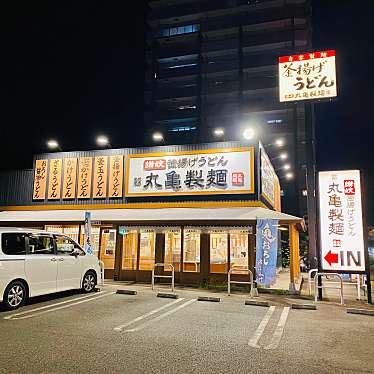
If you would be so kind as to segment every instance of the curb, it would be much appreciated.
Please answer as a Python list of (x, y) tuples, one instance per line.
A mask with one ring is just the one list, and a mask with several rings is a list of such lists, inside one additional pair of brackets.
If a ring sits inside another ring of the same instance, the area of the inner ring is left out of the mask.
[(137, 291), (133, 290), (128, 290), (118, 289), (116, 292), (116, 294), (134, 295), (137, 295)]
[(297, 304), (293, 303), (292, 305), (291, 303), (291, 307), (292, 309), (296, 309), (313, 310), (317, 310), (317, 306), (314, 304)]
[(367, 309), (351, 308), (347, 308), (347, 313), (352, 314), (358, 314), (365, 315), (374, 316), (374, 309)]
[(180, 297), (176, 294), (170, 293), (165, 293), (159, 292), (158, 294), (157, 292), (157, 297), (164, 298), (178, 299)]
[(264, 307), (270, 307), (270, 303), (267, 301), (250, 300), (245, 300), (245, 305), (259, 306)]
[(220, 302), (221, 298), (219, 297), (211, 297), (203, 296), (199, 296), (197, 300), (200, 301), (218, 302)]

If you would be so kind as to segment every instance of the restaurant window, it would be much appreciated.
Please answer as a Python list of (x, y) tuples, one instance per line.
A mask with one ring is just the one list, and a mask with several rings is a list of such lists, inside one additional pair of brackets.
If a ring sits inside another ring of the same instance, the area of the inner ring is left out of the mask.
[(122, 270), (137, 270), (137, 259), (138, 237), (138, 230), (130, 230), (125, 232), (123, 236), (123, 249)]
[(210, 273), (227, 273), (228, 269), (228, 235), (226, 231), (214, 231), (210, 233)]
[(45, 228), (46, 231), (63, 234), (67, 236), (77, 242), (79, 242), (79, 226), (77, 225), (46, 225)]
[(139, 270), (152, 270), (155, 262), (155, 231), (151, 230), (144, 230), (140, 232), (140, 241), (139, 264)]
[(104, 268), (107, 269), (114, 269), (115, 256), (116, 242), (116, 233), (117, 233), (116, 229), (103, 229), (102, 232), (101, 243), (100, 258), (104, 263)]
[(180, 272), (181, 248), (181, 229), (169, 229), (164, 232), (165, 236), (165, 243), (164, 264), (165, 262), (164, 271), (171, 271), (170, 264), (174, 267), (174, 272)]
[(245, 230), (241, 231), (230, 231), (230, 268), (237, 267), (245, 268), (244, 267), (248, 268), (249, 264), (248, 259), (248, 231)]
[(200, 230), (192, 229), (184, 229), (183, 253), (184, 251), (183, 258), (183, 272), (200, 272)]

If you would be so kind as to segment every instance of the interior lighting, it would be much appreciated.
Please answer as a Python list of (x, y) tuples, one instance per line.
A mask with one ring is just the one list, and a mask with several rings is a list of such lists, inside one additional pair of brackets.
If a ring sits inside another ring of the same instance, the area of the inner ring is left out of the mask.
[(278, 139), (275, 141), (275, 145), (279, 147), (285, 146), (284, 145), (284, 140), (282, 139)]
[(286, 179), (290, 180), (293, 179), (294, 176), (293, 173), (287, 173), (286, 175)]
[(283, 169), (286, 170), (290, 170), (291, 169), (291, 165), (289, 164), (287, 164), (283, 166)]

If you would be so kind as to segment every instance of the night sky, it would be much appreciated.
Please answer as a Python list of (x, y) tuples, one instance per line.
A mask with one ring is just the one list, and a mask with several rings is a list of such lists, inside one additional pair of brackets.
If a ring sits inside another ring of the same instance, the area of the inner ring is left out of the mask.
[[(32, 154), (46, 151), (45, 143), (48, 138), (56, 138), (61, 144), (63, 150), (83, 150), (96, 148), (94, 140), (100, 132), (109, 136), (113, 147), (148, 145), (144, 137), (143, 113), (144, 25), (144, 13), (146, 8), (143, 0), (125, 1), (56, 1), (42, 1), (14, 2), (4, 13), (7, 23), (3, 24), (1, 52), (1, 159), (7, 161), (1, 163), (0, 169), (32, 168)], [(373, 75), (371, 71), (374, 60), (374, 33), (372, 29), (374, 6), (373, 1), (335, 0), (313, 0), (313, 34), (315, 50), (337, 49), (339, 89), (339, 98), (334, 102), (316, 105), (317, 148), (318, 166), (320, 170), (351, 168), (361, 168), (365, 174), (369, 221), (374, 225), (374, 113)]]

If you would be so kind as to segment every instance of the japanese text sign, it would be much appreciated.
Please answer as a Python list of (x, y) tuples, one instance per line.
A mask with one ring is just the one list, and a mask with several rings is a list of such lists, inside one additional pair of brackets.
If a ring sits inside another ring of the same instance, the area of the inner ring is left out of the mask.
[(44, 200), (45, 198), (46, 191), (47, 171), (47, 161), (48, 160), (45, 159), (41, 160), (36, 160), (35, 163), (34, 181), (33, 198), (35, 200)]
[(319, 200), (321, 256), (322, 270), (365, 272), (365, 260), (362, 211), (360, 173), (357, 169), (351, 171), (331, 171), (319, 173)]
[(316, 52), (290, 56), (279, 57), (279, 86), (280, 102), (296, 101), (301, 100), (318, 100), (337, 96), (336, 68), (335, 61), (335, 50)]
[(272, 286), (276, 281), (276, 268), (278, 244), (278, 220), (266, 219), (257, 219), (256, 236), (256, 281), (258, 285)]
[(107, 168), (108, 160), (108, 156), (99, 156), (94, 158), (94, 167), (93, 194), (93, 198), (105, 198), (107, 195), (107, 174), (108, 166)]
[(270, 203), (272, 207), (276, 208), (278, 204), (278, 199), (279, 201), (278, 195), (280, 195), (279, 181), (275, 171), (268, 156), (265, 151), (265, 150), (260, 142), (261, 162), (261, 193), (264, 198)]
[(77, 159), (75, 158), (65, 158), (64, 161), (64, 167), (63, 190), (63, 199), (74, 199), (76, 196), (76, 181), (77, 163)]
[(175, 152), (156, 154), (130, 155), (127, 160), (126, 171), (126, 196), (184, 195), (199, 194), (217, 194), (254, 193), (254, 159), (253, 148), (242, 148), (215, 150), (205, 150), (185, 152)]
[(60, 199), (61, 195), (61, 189), (62, 167), (62, 159), (51, 159), (49, 165), (49, 175), (48, 194), (48, 198), (49, 200), (53, 200)]
[(81, 157), (83, 158), (79, 158), (79, 163), (78, 186), (78, 191), (77, 196), (78, 198), (87, 199), (91, 197), (91, 189), (92, 167), (92, 157)]
[(110, 159), (109, 183), (109, 198), (115, 198), (122, 197), (123, 183), (123, 155), (117, 155), (115, 156), (111, 156)]

